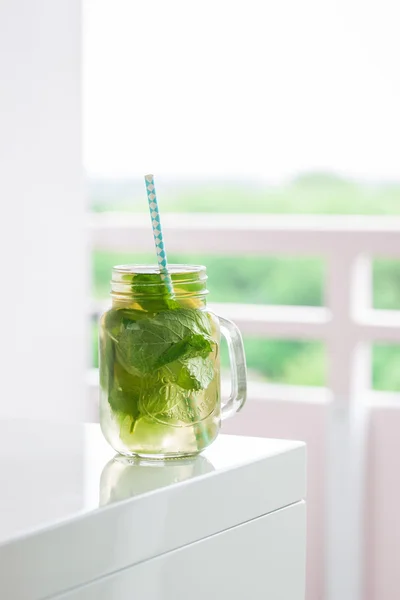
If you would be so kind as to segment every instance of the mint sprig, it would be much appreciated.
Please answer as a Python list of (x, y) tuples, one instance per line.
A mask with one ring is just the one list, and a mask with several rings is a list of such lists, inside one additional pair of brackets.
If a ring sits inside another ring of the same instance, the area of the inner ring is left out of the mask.
[(179, 309), (180, 305), (175, 299), (171, 298), (168, 290), (164, 284), (159, 273), (139, 273), (134, 275), (131, 286), (133, 296), (138, 305), (142, 307), (144, 311), (151, 313), (157, 313), (161, 311)]
[(154, 416), (171, 413), (177, 404), (186, 404), (188, 393), (207, 389), (214, 376), (213, 362), (209, 357), (215, 345), (212, 335), (211, 324), (208, 315), (196, 309), (176, 308), (172, 310), (163, 310), (152, 316), (141, 311), (132, 311), (129, 315), (127, 310), (111, 311), (111, 315), (106, 323), (109, 347), (108, 353), (112, 376), (111, 388), (108, 392), (110, 406), (114, 413), (132, 417), (132, 429), (140, 415)]
[(122, 329), (117, 346), (117, 354), (118, 358), (128, 372), (132, 372), (132, 367), (144, 374), (150, 373), (156, 369), (175, 361), (196, 356), (206, 357), (213, 350), (213, 343), (210, 324), (206, 315), (200, 311), (191, 309), (181, 309), (170, 311), (163, 311), (152, 317), (147, 317), (138, 321), (130, 322)]

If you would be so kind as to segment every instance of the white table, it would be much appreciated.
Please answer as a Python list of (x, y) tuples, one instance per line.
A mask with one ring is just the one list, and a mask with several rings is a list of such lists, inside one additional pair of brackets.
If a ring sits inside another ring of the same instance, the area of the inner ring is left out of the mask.
[(102, 438), (97, 425), (67, 425), (22, 421), (0, 422), (0, 598), (6, 600), (40, 600), (52, 598), (67, 600), (226, 600), (304, 600), (305, 554), (305, 446), (298, 442), (229, 436), (222, 436), (197, 459), (170, 462), (166, 465), (113, 460), (114, 453)]

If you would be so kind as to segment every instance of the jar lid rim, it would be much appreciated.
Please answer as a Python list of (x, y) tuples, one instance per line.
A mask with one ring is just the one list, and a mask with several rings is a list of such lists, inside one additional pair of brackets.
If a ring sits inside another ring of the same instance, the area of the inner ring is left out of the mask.
[[(155, 264), (123, 264), (121, 265), (117, 265), (113, 267), (113, 271), (117, 273), (130, 274), (147, 274), (151, 275), (160, 273), (160, 267)], [(206, 267), (202, 265), (186, 264), (177, 264), (173, 263), (168, 265), (168, 272), (172, 274), (178, 274), (201, 273), (202, 271), (206, 271)]]

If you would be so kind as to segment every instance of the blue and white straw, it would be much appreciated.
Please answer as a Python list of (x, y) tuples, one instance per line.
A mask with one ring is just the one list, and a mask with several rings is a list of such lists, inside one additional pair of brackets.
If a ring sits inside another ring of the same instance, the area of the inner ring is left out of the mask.
[[(164, 242), (159, 211), (154, 182), (154, 177), (151, 173), (145, 176), (145, 182), (152, 225), (158, 263), (161, 277), (171, 297), (174, 297), (174, 291), (171, 277), (168, 271), (167, 257)], [(200, 441), (204, 440), (208, 445), (208, 437), (206, 429), (201, 422), (193, 424), (194, 432), (197, 444), (199, 445)], [(188, 408), (192, 411), (195, 416), (196, 413), (195, 400), (187, 396), (186, 401)]]
[(145, 181), (149, 207), (152, 224), (153, 234), (156, 248), (157, 258), (160, 269), (161, 278), (164, 282), (168, 290), (169, 294), (173, 297), (174, 293), (172, 281), (171, 277), (168, 271), (167, 257), (164, 243), (159, 211), (154, 182), (154, 177), (151, 173), (145, 176)]

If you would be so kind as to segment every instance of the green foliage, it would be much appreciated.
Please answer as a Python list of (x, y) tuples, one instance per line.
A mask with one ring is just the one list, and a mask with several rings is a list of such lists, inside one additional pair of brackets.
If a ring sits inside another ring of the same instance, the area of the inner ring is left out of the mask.
[(372, 359), (373, 365), (373, 387), (378, 390), (385, 391), (400, 391), (400, 345), (388, 345), (378, 344), (373, 347)]
[[(219, 182), (173, 185), (163, 181), (159, 191), (162, 196), (162, 212), (199, 212), (203, 213), (228, 212), (236, 213), (307, 214), (400, 214), (400, 184), (362, 184), (342, 178), (332, 173), (310, 173), (304, 174), (285, 184), (278, 186), (257, 185), (247, 182), (236, 182), (229, 183)], [(147, 204), (143, 197), (143, 184), (141, 180), (110, 181), (92, 181), (89, 192), (92, 211), (101, 212), (107, 210), (137, 212), (147, 212)]]
[[(257, 379), (261, 379), (273, 382), (297, 385), (316, 386), (322, 386), (326, 384), (325, 362), (325, 350), (322, 343), (314, 342), (306, 342), (294, 340), (281, 340), (259, 339), (245, 336), (244, 340), (247, 362), (249, 369), (249, 377)], [(227, 349), (223, 343), (221, 355), (223, 367), (228, 368), (229, 360)]]
[(373, 279), (374, 283), (373, 294), (373, 304), (374, 308), (388, 310), (400, 310), (400, 260), (380, 259), (373, 262)]

